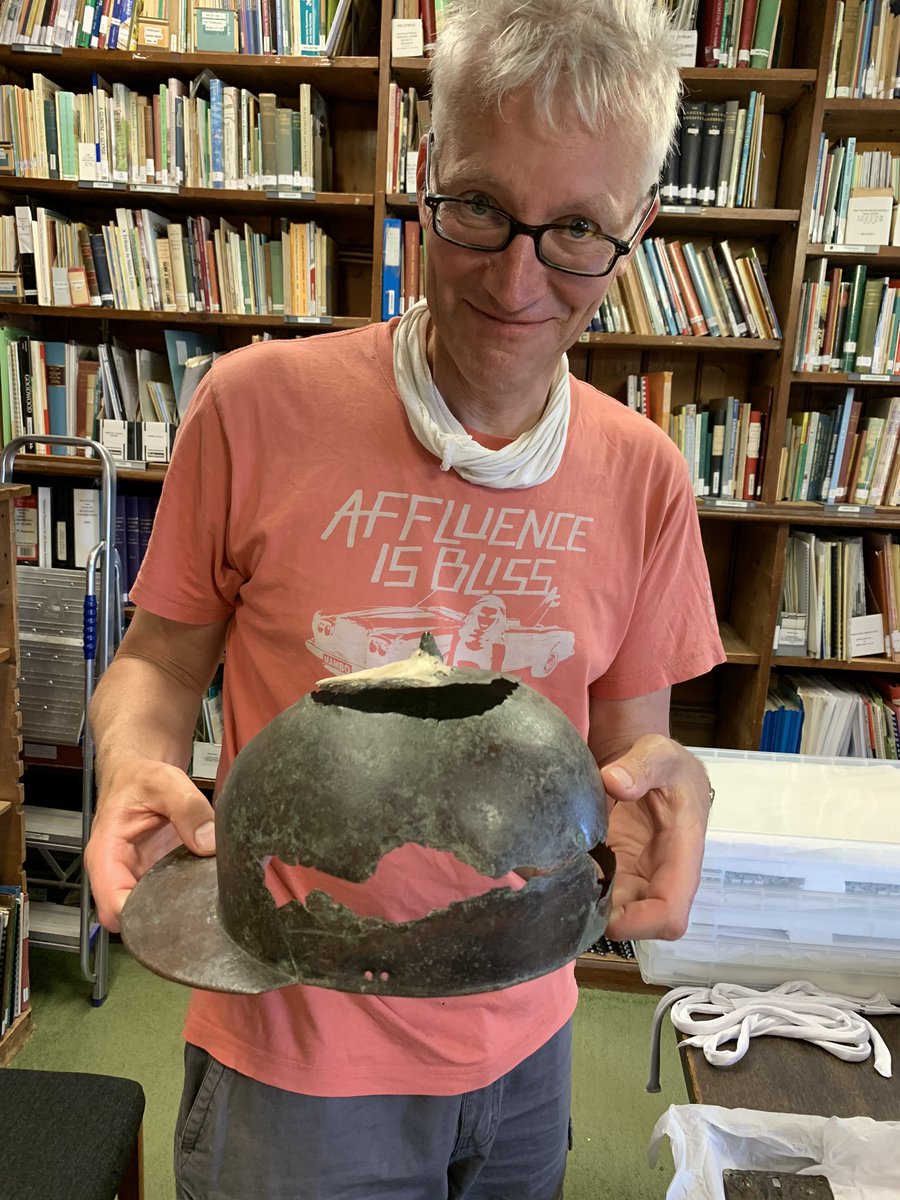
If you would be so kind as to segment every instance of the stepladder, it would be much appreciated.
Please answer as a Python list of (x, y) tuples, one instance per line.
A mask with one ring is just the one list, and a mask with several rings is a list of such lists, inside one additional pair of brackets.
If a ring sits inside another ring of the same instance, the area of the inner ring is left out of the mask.
[(0, 483), (11, 482), (18, 455), (35, 445), (70, 447), (90, 453), (99, 464), (99, 517), (96, 540), (87, 553), (84, 567), (20, 566), (17, 574), (21, 655), (20, 690), (24, 741), (48, 756), (58, 744), (81, 748), (80, 810), (29, 801), (26, 775), (25, 820), (29, 886), (48, 898), (30, 902), (30, 945), (78, 953), (82, 975), (91, 988), (91, 1004), (101, 1006), (108, 995), (108, 933), (96, 920), (83, 849), (89, 839), (95, 804), (95, 753), (87, 714), (96, 683), (110, 662), (123, 634), (122, 566), (115, 546), (116, 466), (106, 446), (90, 439), (52, 435), (31, 434), (10, 440), (0, 455)]

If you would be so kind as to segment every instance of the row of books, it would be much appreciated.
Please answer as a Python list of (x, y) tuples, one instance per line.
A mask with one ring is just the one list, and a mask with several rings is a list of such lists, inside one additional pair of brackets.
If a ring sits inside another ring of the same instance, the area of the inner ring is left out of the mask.
[(869, 397), (864, 403), (856, 397), (854, 387), (848, 387), (841, 402), (818, 409), (799, 411), (790, 414), (784, 430), (784, 442), (781, 450), (777, 500), (801, 501), (896, 507), (900, 504), (900, 397)]
[(696, 29), (698, 34), (696, 65), (702, 67), (745, 67), (760, 69), (776, 65), (781, 34), (781, 0), (701, 0), (664, 0), (672, 12), (674, 25), (681, 30)]
[(135, 310), (266, 315), (275, 314), (316, 320), (333, 314), (334, 243), (315, 222), (292, 223), (282, 219), (272, 221), (270, 233), (259, 232), (245, 222), (241, 231), (221, 216), (215, 223), (203, 216), (188, 216), (182, 224), (148, 210), (115, 209), (116, 219), (97, 228), (44, 208), (19, 207), (15, 214), (22, 282), (21, 298), (46, 306), (91, 306)]
[(386, 191), (389, 195), (399, 193), (413, 195), (417, 192), (416, 177), (418, 150), (421, 139), (430, 129), (430, 103), (428, 99), (421, 97), (414, 87), (404, 88), (391, 81), (389, 89), (387, 145)]
[(797, 372), (840, 372), (889, 377), (900, 372), (900, 280), (885, 276), (871, 276), (864, 264), (841, 266), (830, 264), (827, 257), (810, 261), (801, 289), (800, 306), (793, 367)]
[(757, 204), (765, 111), (765, 94), (751, 90), (746, 108), (737, 100), (721, 102), (684, 101), (682, 107), (680, 136), (667, 159), (661, 179), (660, 196), (663, 205), (694, 205), (726, 207), (753, 207)]
[(753, 501), (762, 494), (762, 435), (766, 416), (760, 409), (733, 396), (672, 405), (672, 371), (657, 371), (627, 377), (626, 404), (647, 416), (662, 428), (676, 444), (687, 462), (695, 496), (710, 499), (732, 499)]
[(836, 12), (826, 93), (827, 97), (889, 99), (900, 97), (900, 16), (891, 0), (838, 0)]
[(833, 142), (821, 134), (809, 230), (809, 241), (815, 244), (900, 245), (900, 155), (892, 150), (877, 148), (863, 149), (853, 136)]
[(359, 53), (378, 17), (374, 0), (161, 0), (4, 0), (0, 6), (0, 43), (62, 48), (69, 47), (132, 51), (149, 50), (178, 53), (206, 51), (311, 56)]
[[(0, 325), (0, 405), (3, 441), (34, 434), (47, 434), (107, 441), (102, 422), (178, 426), (200, 381), (222, 351), (218, 337), (187, 330), (165, 330), (166, 355), (145, 348), (132, 349), (115, 340), (95, 346), (78, 342), (43, 339), (12, 325)], [(35, 443), (32, 452), (43, 455), (71, 456), (85, 453), (79, 449)], [(134, 453), (116, 453), (116, 457), (168, 462), (168, 457)]]
[(900, 661), (900, 543), (887, 532), (870, 530), (861, 535), (837, 535), (799, 530), (791, 533), (788, 540), (775, 655), (849, 661), (856, 658), (884, 657), (890, 661)]
[(33, 75), (31, 89), (11, 84), (0, 84), (0, 142), (11, 143), (14, 174), (25, 177), (128, 184), (243, 189), (332, 190), (332, 157), (326, 103), (310, 84), (300, 83), (297, 108), (290, 108), (271, 93), (254, 94), (244, 88), (226, 85), (207, 69), (189, 85), (171, 77), (152, 95), (143, 95), (122, 83), (110, 84), (94, 72), (91, 92), (69, 92), (39, 73)]
[(729, 240), (692, 242), (647, 237), (640, 243), (625, 273), (614, 280), (587, 332), (636, 333), (643, 335), (738, 337), (778, 339), (782, 336), (758, 252), (752, 245), (742, 253), (733, 253)]
[[(15, 500), (15, 534), (17, 562), (22, 565), (50, 568), (77, 568), (85, 566), (89, 552), (100, 541), (100, 492), (97, 488), (73, 486), (69, 481), (59, 480), (50, 485), (37, 485), (29, 495)], [(132, 492), (121, 488), (116, 493), (114, 537), (122, 569), (122, 592), (127, 595), (134, 583), (147, 548), (159, 499), (157, 494)]]
[(424, 298), (425, 278), (425, 250), (421, 227), (416, 220), (401, 220), (397, 218), (385, 218), (383, 230), (382, 302), (382, 320), (403, 314), (412, 304)]
[(888, 760), (900, 758), (900, 686), (887, 677), (835, 681), (826, 677), (800, 673), (780, 672), (766, 699), (760, 750), (765, 751), (829, 757), (853, 757)]
[(0, 885), (0, 1038), (9, 1028), (15, 1019), (30, 1007), (29, 994), (28, 949), (28, 897), (19, 885)]

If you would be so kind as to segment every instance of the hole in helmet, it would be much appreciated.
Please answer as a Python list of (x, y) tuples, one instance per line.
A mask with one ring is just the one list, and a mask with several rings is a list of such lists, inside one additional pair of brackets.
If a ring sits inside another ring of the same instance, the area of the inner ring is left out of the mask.
[(376, 917), (397, 923), (424, 918), (433, 911), (460, 900), (472, 898), (499, 887), (521, 888), (524, 884), (512, 874), (494, 879), (482, 875), (451, 852), (438, 850), (415, 843), (406, 843), (386, 853), (379, 861), (375, 872), (363, 882), (355, 882), (329, 874), (311, 866), (292, 865), (275, 856), (266, 856), (262, 862), (265, 884), (279, 909), (294, 901), (305, 905), (311, 893), (323, 894), (333, 904), (342, 906), (358, 917)]
[(455, 720), (482, 715), (503, 703), (518, 688), (516, 681), (498, 678), (485, 683), (457, 683), (434, 687), (369, 687), (353, 692), (323, 691), (312, 693), (312, 702), (322, 705), (331, 705), (366, 713), (393, 714), (435, 720)]

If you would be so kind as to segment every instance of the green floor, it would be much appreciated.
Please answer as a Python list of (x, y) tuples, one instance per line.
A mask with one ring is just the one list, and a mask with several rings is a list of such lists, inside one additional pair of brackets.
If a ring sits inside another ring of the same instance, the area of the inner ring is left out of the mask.
[[(147, 1104), (144, 1129), (146, 1200), (172, 1200), (171, 1138), (181, 1085), (181, 1021), (187, 994), (183, 988), (167, 983), (138, 967), (118, 945), (112, 947), (109, 999), (99, 1010), (92, 1008), (74, 956), (42, 951), (31, 953), (31, 972), (35, 1033), (14, 1061), (15, 1067), (104, 1072), (138, 1079), (145, 1089)], [(663, 1200), (669, 1176), (668, 1162), (651, 1171), (646, 1160), (646, 1145), (656, 1117), (671, 1103), (685, 1103), (686, 1096), (672, 1036), (663, 1037), (663, 1093), (651, 1097), (645, 1091), (649, 1023), (655, 1002), (649, 997), (583, 989), (575, 1026), (574, 1118), (576, 1141), (567, 1176), (566, 1200)]]

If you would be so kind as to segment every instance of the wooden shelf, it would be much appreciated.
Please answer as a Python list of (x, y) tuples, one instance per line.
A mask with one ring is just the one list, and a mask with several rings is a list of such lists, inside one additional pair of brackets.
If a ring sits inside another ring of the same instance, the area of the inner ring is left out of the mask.
[(823, 130), (831, 139), (849, 136), (854, 136), (861, 140), (869, 140), (887, 136), (896, 141), (900, 129), (897, 100), (866, 100), (829, 98), (825, 100)]
[(0, 315), (5, 318), (29, 315), (44, 318), (86, 319), (96, 322), (101, 320), (208, 327), (213, 326), (236, 326), (284, 331), (288, 333), (322, 333), (365, 326), (370, 323), (369, 317), (332, 317), (329, 322), (305, 321), (291, 322), (278, 315), (248, 315), (196, 312), (163, 312), (152, 310), (127, 310), (114, 308), (47, 306), (27, 304), (0, 304)]
[(585, 345), (615, 348), (677, 349), (695, 352), (709, 350), (751, 353), (762, 351), (779, 351), (782, 347), (782, 341), (771, 339), (722, 337), (680, 337), (656, 335), (592, 333), (584, 333), (574, 346)]
[(7, 800), (0, 800), (0, 817), (2, 817), (10, 810), (12, 806), (12, 802)]
[(834, 266), (845, 260), (851, 264), (863, 263), (868, 266), (881, 267), (888, 269), (900, 266), (900, 246), (893, 246), (869, 247), (862, 251), (840, 250), (836, 251), (828, 250), (824, 244), (808, 244), (806, 252), (807, 258), (815, 258), (828, 257)]
[(29, 1008), (14, 1021), (0, 1041), (0, 1068), (6, 1067), (27, 1042), (33, 1033), (33, 1024), (31, 1008)]
[(786, 524), (844, 527), (864, 527), (900, 530), (900, 508), (879, 507), (872, 511), (865, 511), (863, 506), (846, 505), (842, 507), (847, 511), (833, 512), (817, 502), (783, 502), (773, 505), (756, 504), (745, 509), (706, 507), (700, 499), (698, 503), (698, 514), (701, 520), (716, 520), (770, 522)]
[(647, 994), (664, 995), (667, 989), (646, 983), (642, 979), (638, 963), (632, 959), (627, 959), (614, 955), (603, 955), (585, 952), (576, 959), (575, 968), (576, 981), (581, 986), (623, 992), (638, 992)]
[(727, 623), (719, 623), (719, 632), (727, 658), (728, 663), (733, 664), (758, 666), (760, 661), (760, 654), (752, 649), (737, 633), (733, 626)]
[(812, 92), (816, 86), (817, 72), (811, 69), (748, 69), (690, 68), (681, 71), (686, 96), (694, 98), (718, 102), (747, 97), (752, 89), (765, 95), (766, 112), (789, 112), (803, 96)]
[[(752, 89), (765, 93), (767, 112), (789, 112), (803, 96), (814, 89), (817, 77), (816, 70), (770, 70), (692, 68), (681, 71), (686, 95), (706, 100), (717, 101), (746, 97)], [(429, 62), (428, 58), (392, 58), (391, 63), (392, 76), (401, 87), (415, 86), (419, 90), (427, 86), (427, 71)]]
[(371, 193), (343, 193), (319, 192), (311, 199), (303, 199), (304, 195), (268, 197), (266, 191), (254, 189), (181, 188), (176, 192), (139, 187), (111, 188), (83, 186), (74, 181), (24, 177), (0, 176), (0, 192), (5, 191), (18, 194), (52, 197), (57, 202), (61, 201), (82, 204), (109, 204), (114, 200), (116, 206), (191, 209), (216, 212), (221, 210), (279, 215), (289, 212), (294, 215), (325, 214), (345, 215), (356, 213), (371, 221), (375, 196)]
[(377, 95), (379, 59), (375, 57), (341, 57), (333, 58), (215, 53), (163, 53), (144, 50), (122, 51), (67, 49), (51, 54), (2, 46), (0, 50), (0, 66), (25, 74), (37, 71), (80, 86), (90, 79), (92, 71), (100, 71), (108, 81), (132, 83), (145, 80), (154, 81), (172, 76), (188, 81), (208, 67), (226, 83), (294, 95), (299, 82), (311, 83), (326, 97), (374, 100)]
[(806, 657), (773, 656), (772, 663), (773, 668), (788, 668), (820, 671), (827, 670), (859, 672), (882, 672), (887, 674), (900, 676), (900, 664), (887, 659), (867, 657), (854, 659), (849, 661), (829, 659), (813, 659)]
[[(16, 456), (16, 471), (25, 474), (30, 473), (43, 476), (87, 478), (98, 477), (101, 473), (100, 461), (85, 458), (51, 455), (21, 454)], [(118, 480), (147, 481), (160, 482), (165, 477), (166, 469), (165, 464), (148, 464), (147, 469), (118, 467), (116, 472)]]
[(9, 660), (11, 655), (11, 651), (9, 647), (0, 646), (0, 663), (5, 662)]
[(797, 225), (800, 219), (800, 210), (772, 208), (741, 208), (686, 206), (671, 206), (666, 209), (661, 209), (651, 227), (653, 232), (686, 232), (713, 236), (732, 235), (745, 237), (772, 234)]
[[(800, 210), (769, 208), (741, 208), (672, 206), (668, 209), (661, 209), (650, 228), (656, 232), (682, 231), (720, 236), (724, 234), (753, 235), (761, 231), (773, 233), (798, 224), (800, 219)], [(385, 196), (387, 206), (401, 214), (406, 213), (412, 214), (417, 208), (415, 196), (405, 193), (392, 193)]]
[(857, 385), (869, 387), (886, 387), (895, 388), (900, 387), (900, 376), (869, 376), (851, 373), (833, 372), (793, 372), (790, 377), (791, 384), (831, 384), (843, 386), (852, 385)]

